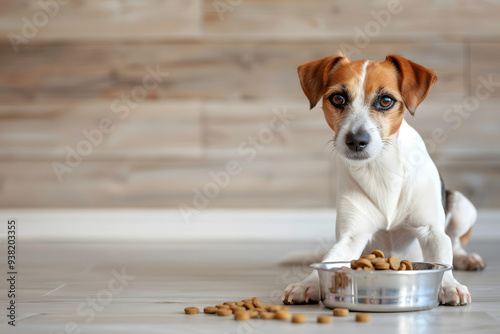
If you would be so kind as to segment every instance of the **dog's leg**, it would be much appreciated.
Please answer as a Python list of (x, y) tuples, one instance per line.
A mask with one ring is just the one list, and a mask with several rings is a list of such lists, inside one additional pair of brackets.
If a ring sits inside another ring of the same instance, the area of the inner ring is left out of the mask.
[[(428, 262), (434, 262), (446, 264), (452, 264), (452, 244), (450, 238), (439, 228), (433, 225), (421, 226), (417, 232), (418, 238), (422, 248), (424, 260)], [(450, 305), (465, 305), (471, 302), (470, 294), (466, 286), (461, 285), (453, 276), (451, 270), (444, 273), (439, 296), (439, 300), (441, 304)]]
[[(320, 298), (319, 281), (319, 277), (317, 272), (315, 269), (306, 279), (299, 283), (292, 283), (283, 291), (282, 300), (285, 304), (292, 304), (315, 303), (319, 302)], [(368, 235), (360, 236), (349, 233), (345, 233), (328, 252), (323, 259), (322, 262), (326, 262), (348, 260), (359, 257), (369, 239)]]
[(452, 242), (453, 252), (453, 264), (455, 269), (462, 270), (480, 270), (484, 269), (486, 265), (483, 259), (478, 254), (474, 253), (468, 254), (463, 247), (467, 242), (470, 235), (470, 232), (477, 218), (477, 211), (471, 202), (461, 193), (457, 191), (446, 191), (447, 203), (449, 203), (448, 222), (446, 229), (446, 233), (450, 238)]

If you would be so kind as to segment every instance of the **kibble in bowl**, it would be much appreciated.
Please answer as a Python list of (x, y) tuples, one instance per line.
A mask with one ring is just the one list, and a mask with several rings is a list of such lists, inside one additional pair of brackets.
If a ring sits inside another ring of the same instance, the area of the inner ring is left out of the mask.
[(413, 311), (430, 309), (438, 305), (438, 298), (439, 288), (444, 272), (451, 269), (450, 265), (422, 262), (411, 262), (407, 260), (400, 260), (396, 257), (387, 257), (380, 251), (370, 254), (375, 256), (367, 256), (351, 261), (316, 263), (310, 266), (318, 271), (320, 282), (321, 301), (327, 308), (345, 308), (353, 311), (374, 312), (386, 312)]

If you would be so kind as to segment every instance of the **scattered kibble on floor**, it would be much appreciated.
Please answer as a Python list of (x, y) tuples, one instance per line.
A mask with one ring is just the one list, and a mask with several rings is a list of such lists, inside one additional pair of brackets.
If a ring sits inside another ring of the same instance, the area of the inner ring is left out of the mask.
[[(304, 314), (290, 314), (290, 307), (282, 305), (268, 305), (261, 302), (256, 296), (252, 298), (234, 302), (226, 302), (213, 306), (206, 306), (203, 310), (205, 314), (216, 314), (222, 317), (226, 317), (234, 315), (234, 320), (239, 321), (247, 321), (254, 318), (267, 319), (275, 319), (287, 322), (291, 320), (292, 323), (303, 323), (307, 322), (307, 316)], [(333, 311), (333, 316), (340, 317), (345, 317), (349, 315), (349, 310), (345, 308), (335, 308)], [(366, 313), (357, 313), (355, 317), (355, 322), (370, 322), (370, 314)], [(332, 323), (333, 319), (332, 315), (319, 315), (317, 318), (317, 323), (326, 324)], [(200, 313), (198, 307), (186, 307), (184, 310), (186, 314), (193, 315)]]

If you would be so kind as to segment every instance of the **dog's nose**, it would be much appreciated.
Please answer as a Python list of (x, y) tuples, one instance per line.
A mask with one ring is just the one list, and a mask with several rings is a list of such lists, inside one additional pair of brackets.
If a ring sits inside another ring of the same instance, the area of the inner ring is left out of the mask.
[(350, 132), (346, 135), (345, 142), (351, 151), (358, 152), (363, 151), (369, 143), (370, 137), (368, 133), (363, 131), (364, 132), (354, 133)]

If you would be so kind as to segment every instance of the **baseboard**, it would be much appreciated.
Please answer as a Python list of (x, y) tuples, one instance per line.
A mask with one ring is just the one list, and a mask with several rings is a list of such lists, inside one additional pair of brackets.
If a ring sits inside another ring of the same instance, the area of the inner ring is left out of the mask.
[[(207, 210), (187, 222), (177, 210), (169, 210), (131, 209), (127, 210), (107, 209), (52, 209), (48, 210), (34, 209), (1, 209), (0, 214), (0, 221), (6, 222), (3, 228), (0, 224), (0, 240), (5, 242), (7, 227), (7, 220), (14, 218), (17, 222), (17, 236), (20, 241), (31, 242), (288, 242), (292, 241), (309, 242), (334, 238), (335, 210), (270, 210), (266, 209), (244, 210)], [(500, 217), (500, 210), (480, 210), (477, 224), (472, 231), (472, 241), (498, 241), (500, 236), (500, 226), (497, 222)]]

